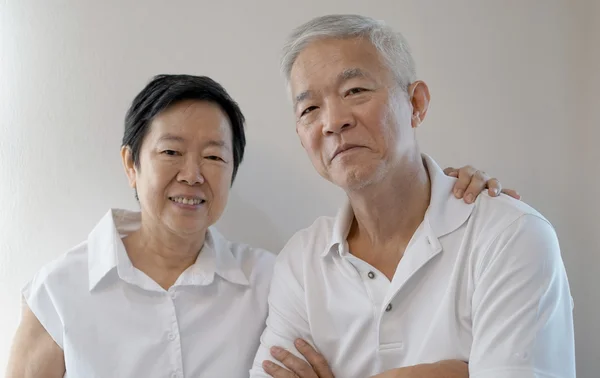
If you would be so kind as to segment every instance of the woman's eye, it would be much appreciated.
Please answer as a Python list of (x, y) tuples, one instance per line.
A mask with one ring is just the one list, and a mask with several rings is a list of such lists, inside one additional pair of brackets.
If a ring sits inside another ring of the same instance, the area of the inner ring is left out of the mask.
[(179, 152), (174, 150), (164, 150), (163, 153), (164, 154), (171, 156), (175, 156), (179, 155)]
[(309, 113), (317, 108), (316, 106), (311, 106), (307, 108), (301, 113), (301, 117)]

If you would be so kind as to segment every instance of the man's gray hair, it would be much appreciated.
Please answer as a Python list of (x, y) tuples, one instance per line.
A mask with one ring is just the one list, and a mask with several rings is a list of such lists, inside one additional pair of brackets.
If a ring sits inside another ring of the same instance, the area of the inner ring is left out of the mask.
[(416, 80), (416, 67), (409, 46), (402, 34), (395, 31), (383, 22), (362, 15), (327, 15), (312, 19), (293, 30), (284, 47), (281, 62), (281, 70), (288, 86), (289, 84), (292, 67), (298, 56), (307, 45), (319, 39), (332, 38), (344, 39), (353, 38), (364, 38), (370, 41), (379, 52), (385, 63), (395, 76), (399, 85), (403, 90), (407, 90), (408, 86)]

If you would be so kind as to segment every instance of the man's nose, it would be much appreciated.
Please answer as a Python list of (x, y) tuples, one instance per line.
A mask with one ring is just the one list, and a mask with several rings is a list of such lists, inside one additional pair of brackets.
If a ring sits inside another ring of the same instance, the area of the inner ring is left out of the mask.
[(323, 132), (324, 135), (334, 134), (338, 134), (346, 130), (355, 126), (356, 122), (350, 107), (338, 101), (331, 101), (327, 106), (325, 113)]

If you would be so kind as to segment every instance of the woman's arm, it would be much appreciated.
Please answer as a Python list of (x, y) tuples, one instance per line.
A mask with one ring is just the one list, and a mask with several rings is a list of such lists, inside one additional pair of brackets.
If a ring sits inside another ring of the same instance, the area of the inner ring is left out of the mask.
[(63, 350), (59, 347), (34, 314), (23, 299), (22, 312), (22, 319), (15, 335), (8, 365), (6, 378), (63, 378), (65, 371), (65, 367)]

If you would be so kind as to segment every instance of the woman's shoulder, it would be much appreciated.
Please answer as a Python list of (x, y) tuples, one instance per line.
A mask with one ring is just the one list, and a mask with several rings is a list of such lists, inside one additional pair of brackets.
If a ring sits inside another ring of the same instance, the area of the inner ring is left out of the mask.
[(38, 284), (67, 283), (76, 283), (81, 280), (87, 280), (88, 274), (88, 242), (84, 241), (66, 251), (61, 253), (45, 264), (35, 273), (32, 282), (37, 282)]
[(87, 242), (84, 242), (61, 254), (42, 266), (34, 275), (32, 279), (25, 284), (21, 291), (23, 297), (28, 306), (58, 345), (62, 347), (63, 321), (65, 310), (71, 303), (81, 303), (82, 295), (88, 291), (88, 275)]
[(215, 228), (213, 226), (210, 230), (212, 238), (219, 240), (218, 244), (227, 250), (220, 252), (230, 253), (233, 258), (238, 264), (250, 281), (257, 280), (270, 282), (275, 261), (276, 254), (268, 250), (241, 242), (228, 240)]

